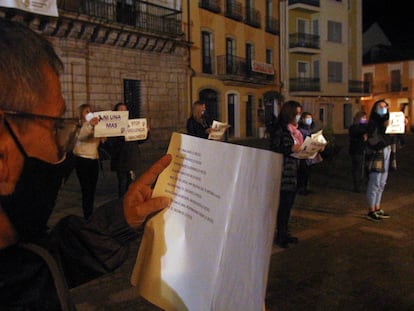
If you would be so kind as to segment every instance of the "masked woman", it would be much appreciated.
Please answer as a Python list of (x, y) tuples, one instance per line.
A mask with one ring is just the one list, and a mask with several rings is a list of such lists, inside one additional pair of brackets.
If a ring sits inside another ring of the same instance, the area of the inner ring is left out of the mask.
[(298, 124), (301, 114), (301, 105), (295, 101), (288, 101), (283, 104), (273, 131), (270, 136), (271, 141), (270, 145), (273, 151), (283, 154), (283, 163), (281, 183), (279, 204), (277, 216), (277, 230), (275, 240), (275, 244), (282, 248), (288, 248), (290, 243), (298, 243), (298, 238), (289, 235), (288, 225), (291, 211), (294, 203), (297, 190), (297, 176), (299, 160), (291, 156), (293, 153), (298, 152), (303, 142), (303, 137), (298, 128)]

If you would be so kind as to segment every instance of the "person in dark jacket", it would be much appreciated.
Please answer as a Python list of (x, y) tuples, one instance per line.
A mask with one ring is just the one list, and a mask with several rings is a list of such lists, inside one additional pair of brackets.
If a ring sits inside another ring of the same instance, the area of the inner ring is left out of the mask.
[(380, 221), (385, 218), (390, 218), (380, 206), (382, 195), (387, 181), (389, 169), (396, 169), (396, 161), (395, 157), (396, 149), (396, 144), (395, 140), (396, 136), (387, 134), (385, 134), (389, 119), (388, 103), (384, 100), (377, 100), (374, 104), (371, 110), (367, 132), (368, 136), (367, 141), (367, 145), (372, 154), (371, 154), (368, 162), (369, 178), (367, 189), (368, 210), (367, 219), (374, 221)]
[(119, 267), (127, 258), (129, 242), (137, 239), (139, 229), (148, 216), (168, 206), (172, 200), (165, 197), (151, 198), (152, 191), (151, 186), (160, 173), (171, 161), (171, 155), (166, 155), (156, 163), (133, 184), (122, 200), (106, 204), (97, 210), (88, 221), (78, 216), (65, 216), (51, 231), (46, 224), (54, 208), (57, 195), (63, 179), (71, 168), (69, 155), (79, 127), (78, 119), (63, 118), (65, 105), (58, 76), (64, 66), (49, 41), (20, 22), (0, 18), (0, 108), (0, 310), (23, 310), (40, 311), (75, 310), (68, 288), (81, 284)]
[(206, 114), (206, 107), (204, 103), (200, 101), (197, 101), (193, 103), (191, 116), (187, 120), (186, 128), (187, 130), (187, 134), (198, 137), (207, 139), (212, 129), (212, 121)]
[(349, 155), (351, 156), (352, 168), (353, 191), (358, 193), (361, 192), (362, 187), (364, 179), (366, 175), (366, 167), (365, 163), (366, 151), (366, 143), (368, 136), (367, 132), (368, 128), (367, 122), (367, 114), (363, 111), (358, 111), (354, 116), (353, 120), (353, 124), (348, 128), (349, 136)]
[[(140, 165), (142, 165), (141, 160), (140, 145), (147, 140), (125, 141), (124, 136), (119, 136), (117, 137), (109, 137), (105, 143), (104, 148), (109, 151), (110, 157), (110, 170), (116, 172), (118, 181), (118, 197), (121, 198), (127, 191), (129, 186), (136, 178)], [(115, 105), (113, 109), (115, 111), (129, 111), (125, 104), (120, 102)]]
[[(313, 159), (301, 159), (299, 163), (298, 176), (298, 194), (305, 195), (310, 194), (309, 185), (309, 181), (311, 170), (311, 166), (322, 161), (322, 158), (319, 152)], [(301, 117), (298, 123), (298, 128), (302, 135), (304, 140), (309, 136), (316, 132), (316, 126), (311, 113), (309, 112), (302, 112)]]
[(299, 151), (303, 141), (303, 137), (298, 128), (298, 123), (301, 113), (301, 105), (295, 101), (288, 101), (283, 104), (275, 126), (270, 136), (271, 141), (270, 145), (273, 151), (283, 154), (283, 163), (279, 203), (277, 215), (277, 227), (275, 240), (275, 244), (282, 248), (288, 248), (290, 243), (298, 243), (298, 238), (289, 235), (288, 225), (291, 211), (294, 203), (297, 190), (297, 175), (299, 160), (291, 156), (294, 153)]

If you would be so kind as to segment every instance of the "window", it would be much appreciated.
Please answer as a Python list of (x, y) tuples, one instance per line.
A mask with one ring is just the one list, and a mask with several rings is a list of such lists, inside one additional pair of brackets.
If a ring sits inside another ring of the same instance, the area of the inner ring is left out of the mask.
[(273, 53), (271, 49), (266, 49), (266, 63), (269, 64), (273, 64)]
[(330, 21), (328, 21), (328, 41), (330, 42), (341, 43), (342, 41), (342, 24), (338, 22)]
[(248, 43), (246, 45), (246, 65), (247, 71), (249, 74), (252, 70), (252, 60), (254, 60), (254, 48), (252, 44)]
[(331, 82), (338, 83), (342, 82), (342, 63), (338, 62), (328, 62), (328, 82)]
[(297, 32), (301, 34), (304, 34), (308, 32), (307, 30), (308, 28), (308, 21), (302, 19), (298, 19), (297, 22)]
[(298, 77), (301, 78), (308, 78), (309, 76), (309, 64), (306, 62), (298, 62), (297, 66), (298, 72)]
[(343, 106), (344, 110), (343, 117), (343, 123), (344, 129), (345, 129), (349, 128), (352, 123), (352, 117), (353, 119), (352, 112), (352, 105), (349, 103), (345, 103)]
[(390, 72), (391, 78), (391, 92), (397, 92), (401, 91), (401, 74), (400, 70), (393, 70)]
[(138, 80), (133, 80), (125, 79), (124, 82), (124, 102), (128, 108), (129, 112), (129, 118), (131, 119), (140, 117), (141, 100), (140, 95), (140, 81)]
[(248, 95), (248, 100), (246, 104), (246, 136), (249, 137), (253, 136), (253, 106), (254, 98), (252, 95)]
[(209, 73), (209, 74), (213, 73), (212, 54), (212, 34), (206, 31), (202, 31), (202, 72), (205, 73)]
[(227, 74), (231, 74), (235, 73), (236, 69), (236, 67), (235, 60), (236, 62), (235, 55), (235, 40), (234, 40), (230, 38), (226, 38), (226, 72)]
[(315, 60), (314, 62), (313, 60), (313, 78), (320, 78), (320, 64), (319, 60)]

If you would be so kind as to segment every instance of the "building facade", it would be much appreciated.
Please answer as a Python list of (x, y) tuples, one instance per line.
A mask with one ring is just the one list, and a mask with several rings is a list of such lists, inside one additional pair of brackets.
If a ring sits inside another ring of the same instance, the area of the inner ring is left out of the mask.
[(59, 17), (54, 17), (34, 14), (20, 10), (0, 7), (0, 17), (19, 20), (27, 24), (35, 31), (43, 34), (51, 41), (64, 64), (65, 70), (61, 77), (62, 90), (67, 107), (66, 116), (71, 117), (77, 116), (77, 106), (86, 103), (91, 104), (94, 110), (111, 110), (114, 104), (121, 101), (126, 103), (130, 111), (130, 118), (147, 117), (151, 130), (151, 147), (162, 148), (168, 143), (171, 133), (177, 129), (177, 123), (181, 124), (185, 122), (185, 109), (187, 101), (188, 59), (188, 50), (182, 27), (182, 13), (174, 1), (153, 1), (125, 0), (121, 1), (109, 0), (64, 0), (58, 1)]
[(279, 0), (248, 0), (244, 1), (228, 0), (183, 1), (183, 12), (189, 12), (185, 27), (189, 42), (191, 42), (190, 53), (190, 65), (192, 73), (188, 82), (189, 98), (187, 109), (187, 118), (191, 114), (191, 103), (197, 100), (202, 100), (206, 105), (208, 114), (215, 120), (227, 123), (231, 126), (228, 131), (228, 139), (263, 136), (265, 123), (265, 102), (273, 102), (280, 99), (279, 59)]
[(405, 60), (401, 61), (397, 61), (363, 65), (363, 71), (364, 79), (370, 87), (369, 88), (370, 95), (362, 98), (361, 102), (364, 110), (369, 113), (374, 102), (380, 99), (384, 99), (390, 104), (390, 111), (403, 111), (409, 122), (409, 126), (412, 127), (414, 118), (413, 106), (414, 90), (414, 60)]
[(312, 113), (315, 119), (324, 128), (337, 134), (346, 133), (355, 112), (361, 109), (360, 98), (364, 93), (364, 85), (362, 79), (362, 4), (360, 0), (287, 0), (281, 2), (281, 81), (283, 85), (282, 92), (285, 98), (300, 101), (303, 105), (303, 110)]

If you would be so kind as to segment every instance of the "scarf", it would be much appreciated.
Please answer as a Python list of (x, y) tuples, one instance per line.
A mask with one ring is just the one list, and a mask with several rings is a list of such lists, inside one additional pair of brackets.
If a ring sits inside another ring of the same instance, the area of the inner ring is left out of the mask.
[(289, 123), (287, 126), (288, 129), (292, 136), (294, 140), (294, 143), (297, 144), (302, 145), (303, 143), (303, 137), (302, 133), (298, 130), (298, 126)]

